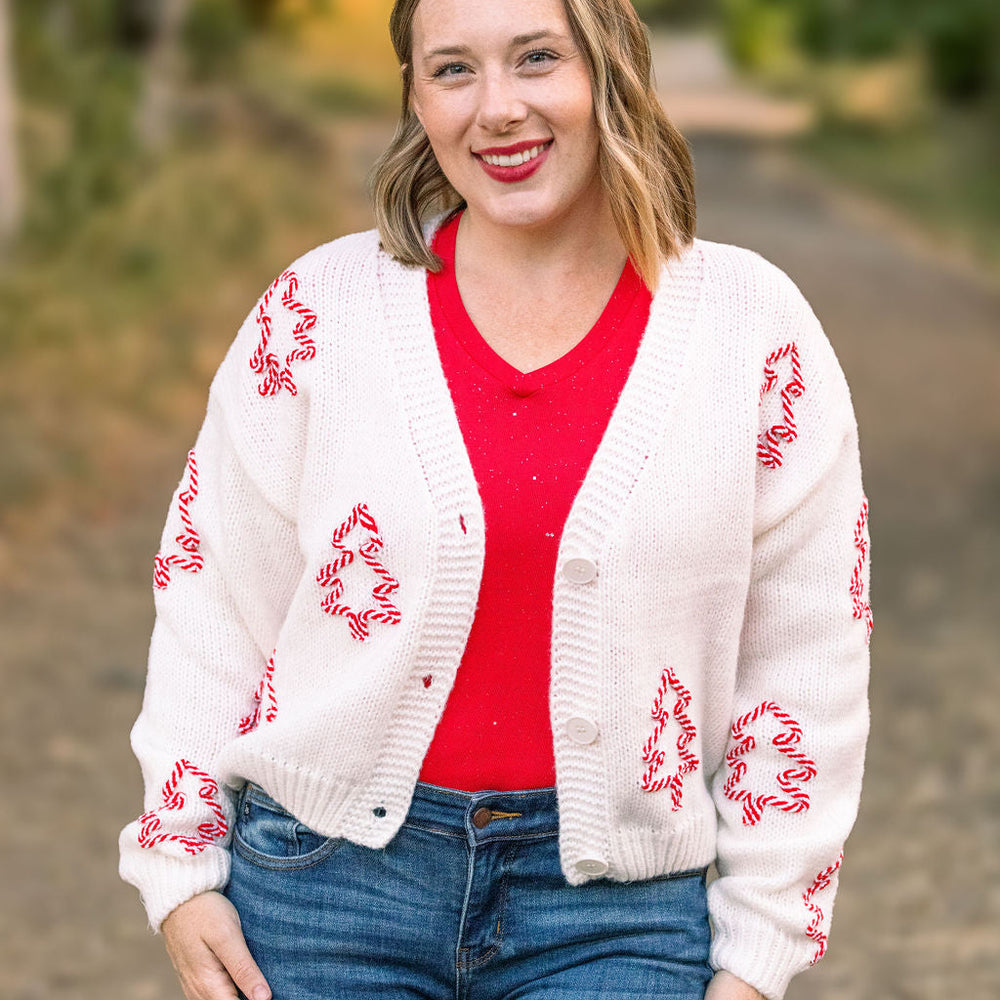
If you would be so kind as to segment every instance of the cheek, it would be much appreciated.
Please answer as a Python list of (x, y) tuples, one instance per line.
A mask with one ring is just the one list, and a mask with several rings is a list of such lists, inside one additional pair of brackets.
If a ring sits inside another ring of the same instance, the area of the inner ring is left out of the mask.
[(452, 101), (443, 100), (439, 97), (432, 96), (421, 100), (414, 99), (414, 110), (417, 114), (432, 145), (436, 147), (458, 142), (463, 134), (462, 117), (461, 109)]
[(598, 130), (594, 110), (593, 100), (588, 79), (584, 78), (565, 90), (559, 103), (558, 116), (566, 126), (579, 134), (581, 141), (589, 145), (597, 142)]

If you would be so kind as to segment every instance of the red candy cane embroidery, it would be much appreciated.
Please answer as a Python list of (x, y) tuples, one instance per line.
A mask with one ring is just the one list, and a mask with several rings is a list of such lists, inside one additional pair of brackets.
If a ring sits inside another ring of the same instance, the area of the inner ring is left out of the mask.
[(250, 714), (240, 720), (239, 729), (240, 735), (245, 735), (257, 729), (260, 723), (262, 716), (266, 722), (272, 722), (276, 720), (278, 710), (276, 693), (273, 685), (274, 669), (274, 654), (272, 653), (262, 678), (252, 697), (254, 707)]
[[(253, 371), (264, 376), (263, 381), (257, 386), (261, 396), (275, 396), (283, 389), (287, 389), (292, 396), (297, 395), (297, 387), (292, 377), (291, 366), (298, 361), (312, 360), (316, 355), (315, 343), (307, 334), (316, 325), (317, 317), (315, 313), (296, 298), (299, 282), (295, 272), (288, 270), (281, 274), (266, 291), (259, 305), (255, 319), (261, 333), (261, 340), (250, 361), (250, 366)], [(291, 332), (298, 346), (288, 353), (282, 366), (277, 355), (268, 352), (272, 331), (273, 317), (269, 311), (272, 297), (284, 282), (285, 288), (280, 297), (281, 305), (300, 317)]]
[[(770, 806), (785, 812), (796, 813), (808, 810), (810, 803), (808, 794), (799, 786), (815, 777), (817, 772), (815, 763), (796, 748), (802, 739), (802, 730), (798, 723), (773, 702), (765, 702), (736, 721), (732, 727), (732, 737), (737, 743), (725, 755), (731, 771), (723, 787), (725, 797), (744, 804), (743, 824), (754, 826), (762, 816), (764, 808)], [(737, 788), (746, 773), (747, 766), (743, 757), (755, 749), (756, 741), (752, 735), (745, 733), (745, 728), (766, 714), (772, 715), (786, 728), (772, 739), (772, 744), (785, 756), (794, 761), (796, 766), (778, 773), (775, 779), (785, 795), (765, 794), (754, 795), (750, 790)]]
[(170, 582), (171, 567), (197, 574), (203, 568), (204, 560), (200, 552), (200, 536), (193, 526), (190, 514), (190, 504), (198, 497), (198, 474), (195, 451), (191, 450), (188, 455), (186, 472), (187, 478), (187, 486), (179, 493), (178, 500), (179, 513), (183, 526), (183, 531), (174, 539), (185, 554), (176, 553), (168, 556), (158, 553), (154, 560), (154, 586), (160, 590), (166, 589)]
[[(369, 622), (396, 624), (401, 620), (401, 613), (391, 599), (391, 595), (399, 588), (399, 583), (388, 571), (378, 557), (384, 545), (377, 525), (364, 503), (355, 506), (349, 516), (335, 531), (332, 538), (332, 546), (338, 554), (334, 561), (322, 568), (316, 578), (319, 585), (332, 588), (320, 605), (326, 613), (347, 618), (352, 636), (360, 641), (366, 641), (370, 634)], [(372, 588), (371, 596), (376, 605), (359, 612), (343, 603), (344, 587), (340, 573), (354, 562), (355, 555), (359, 555), (381, 581)], [(354, 550), (344, 544), (345, 537), (359, 524), (368, 532), (368, 538)]]
[(850, 589), (853, 605), (853, 617), (857, 620), (864, 620), (866, 627), (866, 643), (869, 642), (873, 629), (873, 617), (870, 603), (865, 598), (864, 571), (868, 556), (870, 542), (868, 532), (869, 505), (867, 498), (864, 498), (854, 532), (854, 543), (859, 555), (852, 574)]
[[(186, 853), (195, 855), (200, 853), (215, 840), (222, 839), (229, 829), (223, 809), (218, 800), (218, 784), (209, 775), (188, 761), (182, 759), (176, 763), (162, 790), (163, 805), (146, 813), (139, 819), (140, 831), (138, 835), (139, 845), (144, 848), (152, 848), (163, 842), (170, 842), (182, 845)], [(172, 833), (162, 829), (162, 820), (168, 812), (182, 812), (187, 804), (186, 796), (178, 789), (186, 774), (198, 780), (198, 797), (212, 813), (215, 819), (199, 823), (195, 828), (196, 834)]]
[[(643, 746), (642, 758), (648, 765), (641, 782), (641, 788), (648, 792), (657, 792), (667, 787), (670, 791), (673, 812), (681, 808), (684, 776), (695, 771), (701, 762), (686, 748), (696, 738), (696, 728), (686, 713), (691, 701), (691, 694), (680, 682), (672, 669), (668, 667), (663, 672), (651, 712), (654, 723), (654, 730)], [(671, 716), (665, 701), (670, 690), (677, 696), (672, 709), (674, 718), (681, 730), (676, 742), (679, 761), (674, 774), (658, 778), (654, 777), (665, 762), (665, 751), (657, 749), (660, 739)]]
[(804, 904), (812, 916), (811, 921), (806, 930), (806, 936), (817, 944), (817, 949), (810, 963), (814, 966), (824, 956), (827, 949), (828, 935), (822, 928), (824, 921), (824, 911), (813, 901), (816, 894), (830, 887), (834, 882), (834, 877), (840, 868), (843, 860), (842, 851), (835, 863), (818, 874), (813, 882), (803, 895)]
[(760, 392), (760, 399), (773, 390), (779, 382), (775, 368), (778, 362), (787, 357), (790, 361), (792, 377), (783, 387), (780, 394), (784, 423), (775, 424), (768, 430), (758, 436), (757, 457), (766, 468), (776, 468), (781, 466), (783, 461), (781, 442), (793, 443), (798, 434), (794, 412), (794, 401), (801, 397), (804, 391), (799, 353), (796, 344), (792, 342), (772, 353), (765, 359), (764, 378)]

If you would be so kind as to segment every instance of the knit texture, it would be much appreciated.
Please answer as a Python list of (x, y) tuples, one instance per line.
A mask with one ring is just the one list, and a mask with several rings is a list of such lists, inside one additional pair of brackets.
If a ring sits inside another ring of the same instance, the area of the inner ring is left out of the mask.
[[(715, 933), (711, 960), (774, 998), (825, 950), (840, 853), (856, 813), (867, 729), (868, 535), (853, 413), (843, 375), (814, 315), (786, 275), (748, 251), (699, 241), (665, 269), (634, 366), (565, 524), (552, 588), (551, 710), (564, 874), (574, 886), (595, 877), (637, 881), (718, 861), (720, 877), (709, 889)], [(156, 611), (144, 705), (131, 737), (146, 784), (146, 813), (121, 833), (121, 874), (140, 889), (153, 927), (190, 895), (226, 884), (235, 790), (252, 779), (315, 831), (378, 849), (398, 830), (465, 647), (474, 614), (485, 548), (482, 505), (435, 347), (424, 271), (399, 265), (379, 250), (375, 232), (323, 245), (292, 264), (248, 317), (212, 385), (208, 413), (169, 513), (157, 566)]]

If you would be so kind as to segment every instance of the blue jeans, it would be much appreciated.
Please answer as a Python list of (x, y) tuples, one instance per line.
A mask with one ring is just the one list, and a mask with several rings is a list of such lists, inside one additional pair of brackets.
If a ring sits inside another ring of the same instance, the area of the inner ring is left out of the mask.
[(254, 784), (244, 789), (234, 833), (232, 878), (226, 892), (240, 914), (248, 944), (278, 1000), (328, 1000), (335, 997), (383, 997), (392, 1000), (507, 1000), (542, 997), (552, 1000), (667, 998), (671, 1000), (702, 1000), (711, 973), (707, 960), (710, 936), (703, 869), (636, 883), (597, 880), (575, 888), (567, 884), (559, 866), (555, 791), (463, 793), (419, 783), (405, 824), (384, 850), (368, 849), (339, 838), (325, 838), (306, 828)]

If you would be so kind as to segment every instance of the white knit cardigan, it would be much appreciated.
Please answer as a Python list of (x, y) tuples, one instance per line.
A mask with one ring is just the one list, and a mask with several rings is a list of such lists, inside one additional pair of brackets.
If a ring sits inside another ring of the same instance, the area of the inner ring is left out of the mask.
[[(823, 955), (843, 843), (856, 815), (867, 730), (868, 535), (852, 406), (840, 367), (811, 310), (786, 275), (747, 250), (698, 241), (665, 269), (636, 362), (564, 528), (553, 587), (551, 706), (564, 874), (574, 886), (595, 877), (640, 880), (717, 862), (720, 877), (710, 886), (714, 962), (777, 999), (793, 975)], [(227, 882), (235, 792), (248, 778), (258, 783), (310, 828), (378, 849), (399, 829), (462, 655), (476, 606), (484, 551), (483, 509), (434, 343), (424, 271), (395, 263), (369, 231), (318, 247), (281, 274), (244, 323), (211, 388), (207, 416), (171, 508), (155, 570), (157, 612), (144, 705), (131, 737), (146, 781), (146, 813), (121, 833), (121, 876), (138, 886), (154, 928), (183, 900)]]

